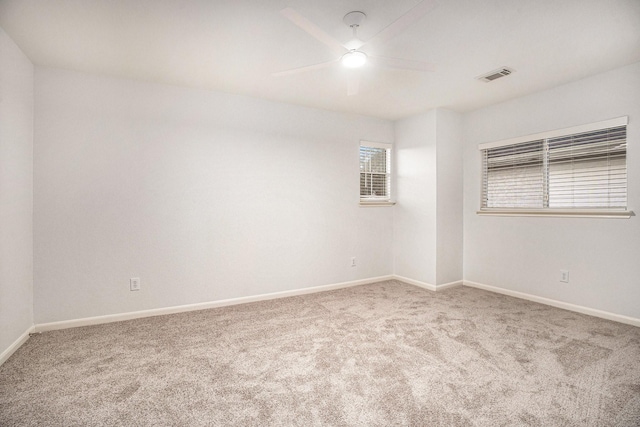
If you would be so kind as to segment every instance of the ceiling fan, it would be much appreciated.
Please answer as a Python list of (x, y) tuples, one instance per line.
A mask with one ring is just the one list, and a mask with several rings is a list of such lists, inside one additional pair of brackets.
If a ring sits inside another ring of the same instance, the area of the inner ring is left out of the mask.
[[(340, 63), (347, 68), (359, 68), (367, 63), (382, 67), (408, 70), (427, 71), (434, 71), (434, 66), (426, 62), (367, 54), (363, 48), (382, 44), (401, 33), (431, 10), (436, 6), (436, 0), (423, 0), (410, 10), (395, 21), (383, 29), (366, 42), (358, 39), (357, 34), (358, 29), (366, 18), (365, 12), (357, 11), (348, 12), (343, 18), (343, 22), (352, 29), (353, 37), (349, 42), (342, 44), (313, 23), (290, 7), (285, 8), (280, 11), (281, 15), (324, 44), (338, 57), (334, 60), (307, 66), (281, 71), (273, 74), (273, 76), (285, 76), (325, 68)], [(352, 73), (349, 77), (347, 95), (354, 95), (358, 93), (360, 75)]]

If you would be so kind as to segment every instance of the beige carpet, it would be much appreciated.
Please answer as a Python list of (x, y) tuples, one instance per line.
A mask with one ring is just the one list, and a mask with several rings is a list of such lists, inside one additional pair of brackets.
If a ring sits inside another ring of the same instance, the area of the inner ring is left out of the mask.
[(640, 328), (633, 327), (475, 289), (463, 287), (434, 293), (393, 281), (292, 298), (52, 332), (32, 337), (0, 369), (0, 426), (320, 426), (640, 426)]

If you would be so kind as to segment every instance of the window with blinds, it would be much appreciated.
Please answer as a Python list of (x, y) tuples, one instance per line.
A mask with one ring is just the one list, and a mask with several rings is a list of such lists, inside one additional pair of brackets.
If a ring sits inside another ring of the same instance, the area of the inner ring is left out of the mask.
[(626, 209), (627, 200), (626, 141), (627, 117), (582, 126), (480, 145), (482, 156), (482, 189), (481, 210), (516, 209), (569, 210), (576, 209)]
[(360, 146), (360, 197), (361, 201), (390, 201), (391, 152), (391, 144), (361, 141)]
[(538, 208), (543, 206), (545, 196), (543, 191), (544, 171), (544, 145), (542, 140), (534, 141), (500, 147), (483, 151), (483, 191), (482, 208)]

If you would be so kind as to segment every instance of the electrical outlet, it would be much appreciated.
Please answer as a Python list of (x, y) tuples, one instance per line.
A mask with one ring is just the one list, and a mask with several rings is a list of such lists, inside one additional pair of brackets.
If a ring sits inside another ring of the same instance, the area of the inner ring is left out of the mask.
[(357, 258), (353, 257), (351, 259), (351, 267), (356, 267), (356, 259)]
[(567, 270), (560, 270), (560, 282), (568, 283), (569, 281), (569, 271)]
[(130, 291), (138, 291), (141, 289), (141, 285), (140, 278), (131, 278), (130, 281)]

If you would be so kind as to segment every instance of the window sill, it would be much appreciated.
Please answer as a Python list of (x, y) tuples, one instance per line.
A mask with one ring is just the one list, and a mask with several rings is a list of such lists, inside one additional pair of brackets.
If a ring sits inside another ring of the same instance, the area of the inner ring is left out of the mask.
[(570, 217), (574, 218), (578, 217), (593, 218), (608, 218), (627, 219), (635, 215), (633, 211), (627, 210), (588, 209), (502, 209), (486, 209), (475, 212), (479, 215), (498, 216), (535, 216), (558, 217)]
[(384, 200), (376, 201), (369, 201), (361, 200), (359, 204), (360, 204), (361, 207), (384, 207), (391, 206), (395, 205), (396, 202)]

